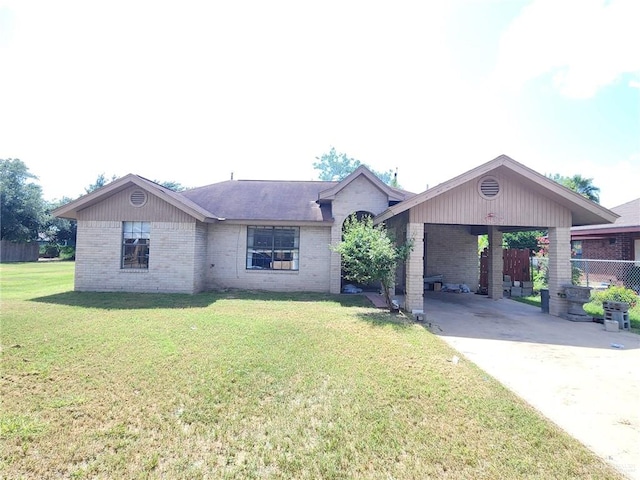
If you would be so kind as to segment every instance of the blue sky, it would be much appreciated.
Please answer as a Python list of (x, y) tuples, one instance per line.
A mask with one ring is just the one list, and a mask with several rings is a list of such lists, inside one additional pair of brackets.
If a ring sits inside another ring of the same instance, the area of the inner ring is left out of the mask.
[(556, 173), (594, 178), (603, 206), (612, 207), (640, 197), (640, 56), (636, 24), (640, 14), (640, 2), (633, 0), (456, 0), (445, 2), (351, 2), (337, 1), (149, 2), (20, 1), (0, 0), (0, 158), (21, 158), (38, 178), (47, 199), (78, 195), (103, 172), (108, 176), (136, 173), (151, 179), (176, 181), (194, 187), (229, 179), (232, 171), (237, 179), (317, 179), (311, 163), (332, 146), (380, 170), (397, 169), (402, 187), (417, 193), (488, 161), (503, 153), (543, 174)]

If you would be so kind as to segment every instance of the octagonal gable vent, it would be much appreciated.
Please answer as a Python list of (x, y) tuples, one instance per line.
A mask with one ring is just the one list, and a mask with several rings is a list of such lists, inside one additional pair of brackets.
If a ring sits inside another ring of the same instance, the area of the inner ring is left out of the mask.
[(130, 202), (132, 206), (139, 207), (143, 206), (146, 202), (147, 200), (147, 193), (141, 190), (136, 190), (131, 193), (130, 198)]
[(492, 177), (487, 177), (482, 179), (479, 185), (479, 190), (481, 195), (486, 198), (495, 198), (500, 192), (500, 186), (498, 180)]

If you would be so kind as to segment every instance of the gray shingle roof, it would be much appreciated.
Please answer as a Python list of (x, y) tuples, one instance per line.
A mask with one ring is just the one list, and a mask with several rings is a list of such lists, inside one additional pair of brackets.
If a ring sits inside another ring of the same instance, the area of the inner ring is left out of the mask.
[(574, 232), (598, 230), (608, 230), (624, 228), (628, 229), (632, 227), (637, 227), (636, 229), (640, 231), (640, 198), (639, 198), (626, 203), (609, 209), (620, 216), (612, 224), (590, 225), (578, 227), (574, 227), (570, 230)]
[(337, 182), (303, 181), (230, 180), (181, 192), (183, 196), (219, 217), (229, 220), (267, 220), (290, 221), (332, 222), (330, 205), (321, 205), (317, 203), (319, 193), (336, 185)]

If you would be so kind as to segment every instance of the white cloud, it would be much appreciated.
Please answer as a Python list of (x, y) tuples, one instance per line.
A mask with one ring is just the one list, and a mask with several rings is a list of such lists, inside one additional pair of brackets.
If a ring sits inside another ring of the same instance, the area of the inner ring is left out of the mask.
[(549, 73), (552, 77), (554, 86), (564, 95), (575, 98), (590, 98), (601, 88), (614, 82), (626, 73), (640, 73), (640, 56), (638, 52), (638, 19), (640, 15), (640, 3), (635, 0), (614, 0), (607, 2), (600, 0), (537, 0), (523, 9), (520, 16), (516, 18), (502, 37), (500, 45), (500, 55), (495, 73), (496, 81), (501, 85), (517, 90), (530, 80)]

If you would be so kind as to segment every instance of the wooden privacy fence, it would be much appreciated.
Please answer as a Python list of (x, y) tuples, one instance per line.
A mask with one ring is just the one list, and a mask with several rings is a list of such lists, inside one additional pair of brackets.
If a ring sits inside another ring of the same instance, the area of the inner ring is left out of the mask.
[(39, 246), (37, 242), (19, 243), (4, 240), (0, 240), (0, 263), (21, 262), (33, 262), (38, 261), (39, 253)]
[[(503, 249), (503, 275), (508, 275), (512, 281), (531, 281), (530, 254), (530, 249)], [(488, 249), (484, 249), (481, 253), (480, 258), (480, 280), (479, 284), (481, 292), (488, 290)]]

